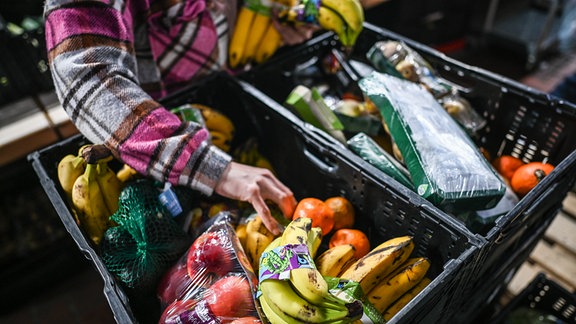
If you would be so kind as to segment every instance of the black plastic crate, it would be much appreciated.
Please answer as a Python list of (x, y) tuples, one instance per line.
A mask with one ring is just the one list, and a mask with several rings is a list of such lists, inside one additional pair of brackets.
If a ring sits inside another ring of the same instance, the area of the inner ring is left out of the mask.
[(549, 278), (544, 273), (540, 273), (490, 321), (496, 324), (503, 323), (507, 323), (507, 319), (516, 311), (523, 309), (530, 309), (535, 310), (539, 313), (553, 316), (563, 323), (576, 323), (576, 293), (570, 292), (553, 280)]
[[(464, 266), (470, 263), (477, 254), (476, 237), (455, 229), (452, 224), (442, 221), (433, 210), (424, 209), (407, 197), (404, 189), (389, 185), (386, 181), (366, 173), (324, 139), (309, 135), (306, 125), (286, 111), (283, 107), (248, 84), (224, 75), (218, 75), (164, 101), (166, 106), (171, 107), (187, 102), (203, 103), (222, 111), (232, 119), (237, 129), (235, 144), (250, 136), (256, 136), (261, 153), (269, 158), (280, 180), (290, 187), (298, 199), (309, 197), (327, 198), (331, 196), (344, 195), (354, 204), (358, 216), (357, 226), (366, 232), (374, 244), (394, 236), (413, 235), (415, 242), (415, 255), (424, 255), (430, 258), (432, 266), (428, 273), (432, 280), (431, 284), (398, 314), (392, 319), (390, 323), (423, 322), (438, 323), (451, 317), (453, 301), (464, 280)], [(57, 181), (56, 166), (60, 158), (66, 154), (75, 152), (85, 141), (80, 135), (28, 155), (30, 160), (62, 221), (80, 249), (93, 264), (104, 280), (104, 291), (117, 322), (155, 322), (160, 314), (155, 312), (154, 304), (133, 299), (128, 291), (108, 272), (98, 254), (74, 220), (64, 195)]]
[[(382, 40), (402, 41), (416, 51), (445, 79), (457, 85), (460, 93), (488, 123), (473, 140), (493, 157), (503, 154), (517, 153), (524, 161), (539, 161), (546, 160), (556, 166), (554, 171), (518, 203), (512, 210), (496, 219), (493, 225), (480, 231), (464, 229), (481, 241), (478, 258), (467, 271), (470, 278), (467, 282), (472, 284), (474, 280), (499, 265), (509, 257), (509, 253), (530, 235), (527, 229), (549, 224), (546, 219), (554, 217), (559, 210), (568, 191), (573, 187), (576, 179), (576, 106), (560, 100), (504, 77), (457, 61), (427, 46), (370, 24), (366, 25), (351, 53), (345, 54), (345, 68), (342, 73), (332, 75), (324, 73), (327, 86), (340, 86), (353, 83), (365, 73), (360, 69), (372, 66), (366, 55), (375, 42)], [(322, 71), (323, 59), (341, 47), (333, 33), (324, 33), (291, 51), (277, 56), (267, 62), (239, 76), (280, 103), (284, 102), (290, 92), (303, 79), (302, 74), (312, 66)], [(367, 172), (385, 180), (390, 186), (401, 187), (402, 185), (354, 155), (350, 150), (342, 149), (346, 154)], [(456, 219), (456, 217), (441, 210), (429, 202), (422, 199), (414, 192), (406, 190), (406, 197), (425, 208), (435, 209), (442, 219)], [(309, 126), (311, 131), (332, 141), (334, 146), (344, 147), (319, 129)]]
[(489, 319), (492, 315), (495, 304), (499, 302), (498, 298), (506, 290), (508, 285), (518, 270), (529, 256), (544, 234), (547, 228), (553, 220), (552, 218), (546, 218), (543, 224), (536, 226), (525, 235), (522, 241), (518, 241), (516, 245), (506, 254), (506, 258), (499, 260), (499, 264), (494, 266), (479, 277), (475, 278), (471, 278), (471, 284), (467, 286), (458, 309), (453, 318), (453, 323), (465, 323), (474, 321), (476, 323), (493, 323)]

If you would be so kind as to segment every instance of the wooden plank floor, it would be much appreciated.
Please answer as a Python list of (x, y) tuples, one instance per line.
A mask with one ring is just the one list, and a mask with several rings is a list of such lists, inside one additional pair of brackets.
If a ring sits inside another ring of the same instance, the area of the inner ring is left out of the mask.
[(508, 285), (506, 293), (502, 296), (501, 303), (505, 304), (512, 298), (521, 292), (533, 279), (537, 274), (541, 272), (545, 273), (548, 278), (553, 280), (570, 292), (576, 292), (576, 192), (573, 191), (568, 194), (563, 203), (563, 207), (551, 224), (547, 230), (544, 236), (536, 246), (528, 258), (519, 269)]

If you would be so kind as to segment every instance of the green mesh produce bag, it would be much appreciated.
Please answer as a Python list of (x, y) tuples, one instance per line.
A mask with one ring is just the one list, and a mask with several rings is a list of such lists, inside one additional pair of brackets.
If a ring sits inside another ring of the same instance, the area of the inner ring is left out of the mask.
[[(119, 199), (119, 210), (110, 218), (119, 225), (109, 228), (104, 235), (101, 245), (101, 253), (103, 261), (110, 272), (129, 288), (148, 291), (155, 289), (157, 282), (166, 269), (170, 266), (186, 251), (193, 239), (185, 232), (159, 200), (160, 188), (149, 180), (139, 180), (127, 185), (123, 190)], [(182, 207), (182, 215), (191, 210), (193, 193), (191, 189), (173, 187), (174, 191)]]

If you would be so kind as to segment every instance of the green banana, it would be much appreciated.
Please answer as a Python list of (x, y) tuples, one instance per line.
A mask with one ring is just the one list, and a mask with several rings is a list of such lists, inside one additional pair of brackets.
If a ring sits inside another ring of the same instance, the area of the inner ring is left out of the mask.
[[(317, 306), (309, 302), (300, 296), (293, 288), (289, 281), (285, 280), (272, 279), (268, 279), (260, 282), (260, 287), (262, 294), (261, 298), (265, 298), (271, 308), (278, 314), (284, 313), (289, 316), (293, 317), (302, 322), (311, 323), (321, 323), (332, 320), (347, 319), (351, 320), (356, 319), (358, 313), (362, 314), (363, 311), (361, 302), (350, 303), (350, 308), (344, 307), (337, 309)], [(353, 319), (350, 315), (354, 315)]]
[(261, 295), (258, 300), (259, 300), (261, 308), (265, 315), (267, 320), (272, 324), (298, 324), (303, 322), (287, 314), (280, 309), (270, 306), (270, 303), (265, 295)]
[(109, 217), (112, 213), (109, 211), (97, 181), (97, 172), (95, 164), (87, 164), (85, 172), (76, 179), (72, 192), (72, 202), (74, 207), (78, 214), (78, 219), (82, 227), (87, 233), (90, 238), (95, 244), (99, 244), (104, 233), (108, 226)]

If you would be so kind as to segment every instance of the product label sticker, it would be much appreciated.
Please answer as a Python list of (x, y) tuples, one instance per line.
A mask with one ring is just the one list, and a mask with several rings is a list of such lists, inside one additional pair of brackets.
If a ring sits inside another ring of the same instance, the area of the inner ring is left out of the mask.
[(174, 217), (178, 216), (183, 210), (176, 195), (172, 189), (170, 183), (166, 183), (163, 190), (159, 196), (160, 203), (167, 209), (170, 214)]
[(314, 264), (309, 253), (308, 246), (305, 244), (289, 244), (287, 245), (281, 246), (266, 252), (264, 252), (260, 259), (259, 282), (268, 279), (274, 279), (285, 280), (289, 279), (291, 270), (301, 268), (314, 268)]

